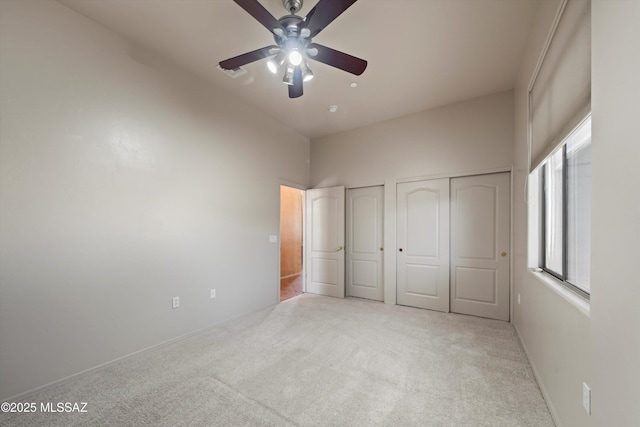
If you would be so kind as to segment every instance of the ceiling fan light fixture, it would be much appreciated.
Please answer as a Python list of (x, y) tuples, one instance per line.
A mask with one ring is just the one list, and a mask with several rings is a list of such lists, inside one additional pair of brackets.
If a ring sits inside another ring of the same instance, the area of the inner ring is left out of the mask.
[(268, 61), (267, 63), (267, 67), (269, 71), (275, 74), (277, 73), (280, 67), (283, 63), (287, 54), (284, 51), (280, 50), (276, 56)]
[(314, 77), (314, 75), (312, 71), (310, 70), (306, 70), (308, 71), (303, 74), (303, 81), (306, 82), (307, 82), (313, 79)]
[(283, 79), (283, 83), (287, 84), (288, 85), (292, 85), (294, 84), (293, 80), (295, 67), (289, 64), (288, 63)]
[(267, 67), (271, 73), (276, 74), (278, 70), (278, 66), (275, 61), (275, 60), (272, 59), (267, 62)]
[(301, 66), (302, 70), (302, 74), (303, 82), (307, 82), (313, 79), (314, 75), (312, 71), (308, 65), (306, 61), (304, 61)]
[(300, 65), (302, 62), (303, 58), (302, 54), (297, 50), (299, 49), (293, 49), (289, 54), (288, 60), (291, 65), (296, 66)]

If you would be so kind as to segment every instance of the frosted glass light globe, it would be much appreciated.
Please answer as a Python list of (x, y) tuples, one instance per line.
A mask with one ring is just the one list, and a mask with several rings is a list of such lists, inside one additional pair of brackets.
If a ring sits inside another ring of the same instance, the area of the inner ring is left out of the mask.
[(299, 66), (302, 61), (303, 57), (302, 57), (301, 53), (296, 50), (293, 50), (289, 55), (289, 63), (294, 66)]

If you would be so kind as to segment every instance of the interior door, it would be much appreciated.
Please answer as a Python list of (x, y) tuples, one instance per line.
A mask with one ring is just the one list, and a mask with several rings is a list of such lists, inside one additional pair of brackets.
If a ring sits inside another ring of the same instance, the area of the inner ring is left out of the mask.
[(344, 271), (345, 191), (343, 186), (308, 190), (306, 194), (307, 229), (307, 285), (306, 292), (342, 298), (345, 296)]
[(448, 312), (449, 310), (449, 179), (434, 180), (397, 184), (397, 304)]
[(382, 258), (383, 252), (383, 208), (384, 192), (382, 186), (348, 189), (346, 210), (347, 216), (347, 254), (346, 273), (348, 295), (368, 299), (383, 301), (384, 297), (383, 280), (383, 262)]
[(451, 240), (452, 244), (451, 285), (451, 310), (454, 312), (509, 321), (509, 286), (510, 200), (510, 173), (505, 173), (451, 179)]

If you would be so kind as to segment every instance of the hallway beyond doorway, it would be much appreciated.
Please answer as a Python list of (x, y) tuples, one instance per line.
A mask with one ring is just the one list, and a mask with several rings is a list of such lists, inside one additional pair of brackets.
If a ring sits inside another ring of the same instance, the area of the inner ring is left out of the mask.
[(303, 263), (303, 216), (304, 190), (281, 185), (280, 188), (280, 302), (301, 294), (304, 288)]
[(298, 275), (282, 278), (280, 282), (280, 301), (286, 300), (302, 294), (303, 292), (302, 279), (302, 275), (298, 273)]

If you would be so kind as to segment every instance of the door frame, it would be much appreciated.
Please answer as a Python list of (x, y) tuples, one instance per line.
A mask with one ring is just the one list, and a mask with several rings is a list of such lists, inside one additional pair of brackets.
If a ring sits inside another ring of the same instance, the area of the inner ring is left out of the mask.
[(282, 215), (281, 208), (281, 186), (284, 186), (300, 190), (302, 191), (302, 254), (302, 269), (301, 273), (302, 281), (302, 289), (303, 293), (306, 292), (306, 282), (305, 278), (306, 268), (305, 250), (306, 240), (306, 193), (307, 187), (303, 185), (294, 183), (288, 181), (280, 180), (280, 181), (277, 187), (278, 195), (278, 236), (277, 277), (277, 284), (276, 289), (277, 303), (280, 303), (281, 293), (281, 287), (280, 283), (281, 279), (281, 245), (282, 237), (280, 224)]

